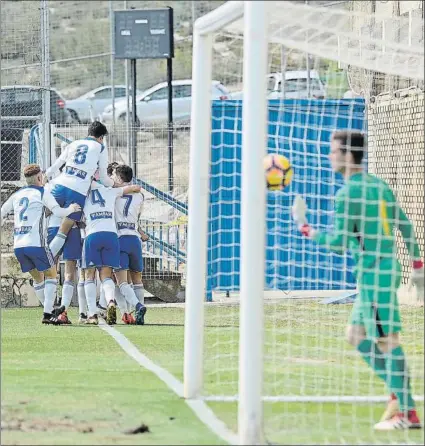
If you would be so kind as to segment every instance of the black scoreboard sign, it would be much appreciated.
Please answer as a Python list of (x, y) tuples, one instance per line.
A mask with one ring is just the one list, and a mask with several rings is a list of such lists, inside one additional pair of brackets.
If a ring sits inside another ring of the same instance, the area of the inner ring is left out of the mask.
[(114, 33), (115, 59), (157, 59), (170, 58), (174, 57), (173, 32), (173, 10), (169, 8), (161, 9), (137, 10), (130, 10), (114, 11)]

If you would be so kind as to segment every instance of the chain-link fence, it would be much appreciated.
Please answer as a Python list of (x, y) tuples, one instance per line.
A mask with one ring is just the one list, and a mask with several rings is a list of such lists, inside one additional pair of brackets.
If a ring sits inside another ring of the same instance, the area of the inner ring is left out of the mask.
[[(115, 60), (113, 56), (113, 15), (116, 10), (130, 9), (163, 8), (171, 5), (174, 9), (175, 39), (175, 57), (173, 61), (173, 79), (190, 79), (192, 67), (192, 34), (194, 20), (221, 5), (225, 1), (182, 1), (176, 2), (154, 1), (60, 1), (36, 0), (28, 2), (18, 1), (3, 2), (1, 10), (1, 99), (2, 181), (19, 181), (21, 162), (28, 160), (28, 153), (22, 153), (22, 141), (28, 140), (30, 130), (35, 124), (40, 124), (38, 137), (40, 145), (46, 147), (50, 137), (47, 132), (48, 122), (66, 126), (76, 123), (88, 123), (101, 118), (106, 106), (121, 103), (121, 107), (112, 113), (110, 125), (122, 126), (125, 122), (127, 107), (126, 94), (130, 92), (128, 61)], [(138, 60), (136, 64), (138, 93), (166, 80), (166, 60)], [(47, 167), (51, 159), (46, 151), (38, 161)], [(131, 135), (119, 130), (124, 138), (130, 139)], [(10, 129), (22, 129), (20, 133)]]
[[(224, 1), (182, 1), (176, 2), (154, 1), (85, 1), (47, 2), (50, 24), (47, 37), (50, 48), (50, 84), (66, 101), (75, 99), (103, 86), (110, 88), (96, 93), (93, 99), (112, 99), (111, 85), (121, 86), (125, 85), (125, 61), (114, 59), (112, 53), (112, 41), (113, 11), (127, 9), (159, 8), (171, 5), (174, 9), (175, 41), (174, 79), (191, 78), (192, 42), (192, 30), (194, 20), (219, 6)], [(4, 3), (1, 14), (2, 20), (2, 86), (21, 84), (41, 87), (41, 69), (40, 52), (47, 41), (41, 42), (43, 31), (40, 18), (40, 2), (34, 1), (29, 2), (16, 1)], [(137, 88), (143, 90), (155, 84), (166, 80), (166, 60), (137, 60), (138, 77)], [(123, 91), (116, 92), (116, 99), (123, 98)]]
[[(413, 45), (424, 46), (424, 32), (423, 25), (424, 9), (422, 1), (412, 1), (408, 2), (398, 1), (358, 1), (349, 3), (348, 7), (351, 11), (372, 14), (372, 19), (365, 22), (361, 16), (353, 18), (352, 28), (354, 33), (364, 36), (395, 42), (407, 46)], [(424, 88), (423, 80), (385, 74), (379, 72), (362, 69), (348, 65), (347, 72), (350, 87), (355, 94), (363, 95), (367, 100), (385, 92), (392, 92), (414, 86)]]
[[(113, 11), (132, 8), (139, 9), (173, 7), (175, 30), (175, 57), (173, 61), (173, 79), (190, 79), (192, 68), (192, 34), (194, 20), (221, 5), (225, 1), (182, 1), (176, 2), (154, 1), (59, 1), (35, 0), (30, 2), (18, 1), (3, 2), (1, 10), (1, 64), (2, 200), (6, 199), (22, 182), (24, 165), (32, 160), (46, 165), (51, 161), (46, 121), (53, 123), (53, 131), (75, 138), (87, 136), (87, 124), (96, 119), (104, 120), (102, 114), (107, 105), (117, 104), (115, 121), (105, 121), (110, 130), (109, 145), (110, 159), (130, 164), (131, 136), (136, 134), (137, 175), (157, 189), (169, 191), (169, 149), (165, 107), (164, 120), (133, 129), (126, 125), (127, 103), (125, 97), (130, 92), (128, 62), (114, 59), (112, 51)], [(184, 260), (186, 223), (180, 223), (178, 211), (147, 192), (143, 226), (152, 237), (144, 246), (146, 256), (146, 279), (160, 275), (165, 278), (167, 270), (173, 276), (181, 271)], [(189, 136), (188, 126), (175, 125), (173, 141), (173, 196), (187, 203)], [(138, 93), (166, 80), (166, 60), (138, 60), (136, 66), (138, 75), (137, 84)], [(2, 254), (11, 253), (13, 241), (11, 223), (7, 223), (2, 238)], [(60, 152), (60, 141), (49, 135), (53, 148), (52, 155)], [(49, 110), (46, 110), (45, 90), (49, 92)], [(118, 101), (125, 102), (124, 107), (118, 108)]]
[[(46, 119), (53, 123), (51, 139), (54, 153), (60, 154), (60, 140), (52, 135), (57, 132), (74, 139), (86, 136), (88, 124), (97, 118), (105, 122), (110, 132), (108, 143), (111, 160), (132, 164), (132, 135), (137, 136), (135, 149), (137, 176), (159, 190), (167, 192), (170, 184), (169, 173), (170, 151), (166, 121), (166, 105), (162, 112), (162, 118), (154, 122), (141, 122), (135, 129), (126, 124), (129, 77), (128, 62), (113, 59), (112, 38), (113, 11), (131, 8), (140, 9), (172, 6), (174, 10), (175, 40), (174, 79), (190, 79), (192, 70), (192, 41), (193, 23), (199, 17), (221, 5), (224, 1), (180, 1), (176, 2), (154, 1), (59, 1), (35, 0), (30, 2), (16, 1), (3, 2), (1, 10), (1, 161), (2, 201), (21, 183), (23, 166), (29, 161), (48, 162)], [(412, 97), (412, 89), (406, 98), (397, 98), (392, 94), (398, 89), (415, 85), (423, 92), (423, 83), (369, 72), (346, 67), (340, 70), (328, 64), (325, 75), (328, 97), (340, 97), (346, 88), (369, 99), (389, 90), (391, 99), (384, 107), (382, 98), (369, 105), (368, 124), (370, 147), (369, 161), (372, 170), (387, 179), (396, 190), (409, 216), (415, 219), (422, 248), (420, 211), (411, 207), (423, 198), (423, 181), (412, 179), (423, 174), (423, 170), (413, 174), (408, 160), (413, 157), (423, 163), (424, 156), (423, 129), (421, 138), (420, 128), (423, 118), (417, 110), (421, 95)], [(153, 194), (147, 193), (142, 225), (152, 236), (151, 241), (145, 244), (145, 251), (153, 255), (151, 272), (182, 271), (184, 264), (186, 222), (180, 212)], [(406, 17), (406, 26), (397, 30), (400, 43), (423, 41), (423, 32), (415, 25), (424, 12), (422, 2), (365, 2), (322, 2), (331, 7), (341, 7), (387, 15), (388, 23), (353, 23), (353, 29), (384, 33), (391, 29), (391, 16)], [(173, 139), (173, 195), (180, 203), (187, 204), (189, 153), (189, 127), (187, 122), (176, 122)], [(224, 75), (219, 79), (231, 91), (241, 89), (243, 85), (232, 85), (232, 79), (241, 79), (242, 48), (237, 46), (235, 51), (229, 51), (229, 46), (216, 41), (212, 50), (221, 56), (213, 58), (220, 65), (214, 72)], [(141, 93), (148, 88), (166, 80), (166, 60), (137, 60), (137, 90)], [(388, 145), (386, 128), (392, 128), (395, 124), (400, 131), (398, 140)], [(282, 66), (281, 50), (277, 49), (271, 67), (278, 69)], [(12, 236), (2, 239), (2, 252), (11, 251)], [(400, 144), (404, 137), (409, 138), (410, 144)], [(393, 177), (395, 161), (398, 165), (397, 176)], [(288, 64), (294, 55), (287, 53)], [(324, 68), (319, 65), (318, 69), (321, 76)], [(51, 106), (46, 106), (46, 96)]]
[[(424, 142), (425, 138), (424, 92), (414, 88), (379, 96), (368, 106), (368, 165), (370, 171), (386, 181), (390, 185), (403, 209), (414, 224), (422, 256), (425, 250), (424, 234), (425, 156)], [(404, 283), (406, 283), (410, 272), (411, 262), (409, 254), (400, 235), (398, 241), (399, 255), (403, 268)]]

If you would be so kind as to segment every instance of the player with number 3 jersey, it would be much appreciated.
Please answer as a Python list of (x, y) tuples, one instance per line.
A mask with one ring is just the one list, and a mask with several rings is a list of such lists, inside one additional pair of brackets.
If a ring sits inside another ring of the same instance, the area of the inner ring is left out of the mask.
[[(52, 190), (52, 194), (58, 202), (60, 206), (65, 207), (72, 203), (78, 203), (83, 209), (95, 172), (99, 169), (99, 181), (106, 186), (110, 187), (114, 185), (113, 181), (107, 174), (108, 158), (106, 149), (103, 143), (104, 137), (107, 133), (106, 127), (101, 123), (96, 121), (91, 124), (88, 131), (88, 137), (83, 140), (76, 140), (69, 144), (55, 162), (46, 172), (47, 177), (50, 178), (54, 176), (63, 165), (63, 171), (55, 178), (55, 185)], [(62, 222), (61, 226), (57, 234), (49, 245), (53, 255), (57, 256), (64, 245), (67, 235), (75, 221), (80, 221), (82, 214), (80, 212), (72, 214)]]

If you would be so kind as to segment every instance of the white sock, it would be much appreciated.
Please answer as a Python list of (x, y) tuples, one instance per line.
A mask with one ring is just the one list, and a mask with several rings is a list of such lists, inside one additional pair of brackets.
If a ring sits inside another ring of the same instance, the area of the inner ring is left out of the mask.
[(127, 302), (131, 304), (131, 305), (135, 307), (139, 302), (133, 290), (127, 282), (122, 282), (119, 286), (121, 292), (124, 296)]
[(57, 287), (57, 280), (55, 279), (46, 279), (44, 283), (45, 283), (44, 290), (44, 313), (52, 314), (54, 303)]
[(99, 304), (101, 307), (106, 308), (107, 306), (107, 302), (105, 296), (105, 292), (103, 287), (103, 283), (101, 283), (100, 287), (100, 291)]
[(85, 285), (84, 281), (79, 281), (77, 289), (79, 308), (79, 314), (84, 313), (82, 314), (87, 314), (87, 302), (85, 292)]
[(70, 305), (74, 292), (74, 282), (72, 281), (65, 281), (62, 290), (62, 305), (66, 306), (64, 307), (66, 311)]
[(49, 247), (53, 256), (54, 257), (58, 255), (64, 244), (67, 236), (61, 232), (58, 232), (49, 245)]
[[(134, 311), (134, 309), (133, 305), (129, 302), (127, 302), (128, 313), (130, 313), (133, 309)], [(129, 286), (132, 287), (130, 288), (134, 290), (134, 286), (133, 283), (129, 283)]]
[(35, 292), (36, 295), (42, 306), (43, 305), (44, 307), (44, 299), (45, 301), (44, 295), (45, 285), (44, 281), (39, 283), (33, 282), (33, 285)]
[(126, 301), (124, 296), (122, 295), (120, 290), (118, 286), (115, 286), (115, 299), (122, 315), (128, 312), (127, 307), (127, 301)]
[(96, 314), (97, 314), (96, 299), (96, 285), (94, 281), (92, 280), (86, 280), (84, 284), (84, 288), (88, 309), (88, 316), (92, 316)]
[(115, 284), (111, 278), (107, 278), (102, 281), (102, 287), (104, 290), (105, 295), (105, 299), (107, 303), (108, 306), (110, 302), (114, 300), (115, 294)]
[(134, 292), (138, 300), (141, 304), (144, 304), (144, 292), (145, 292), (143, 284), (142, 283), (140, 284), (135, 284), (134, 287)]

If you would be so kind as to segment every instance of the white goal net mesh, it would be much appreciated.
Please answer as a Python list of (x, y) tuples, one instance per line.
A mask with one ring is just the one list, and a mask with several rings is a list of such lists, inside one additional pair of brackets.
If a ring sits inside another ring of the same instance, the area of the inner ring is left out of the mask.
[[(268, 66), (267, 152), (285, 155), (294, 167), (294, 179), (283, 192), (266, 192), (265, 270), (251, 272), (265, 275), (265, 303), (263, 411), (265, 437), (272, 443), (303, 444), (423, 443), (423, 433), (375, 434), (372, 427), (380, 419), (390, 392), (383, 380), (377, 377), (362, 359), (357, 350), (346, 342), (345, 332), (355, 300), (359, 297), (351, 252), (332, 253), (300, 234), (291, 217), (291, 207), (296, 194), (303, 195), (309, 208), (308, 222), (320, 231), (331, 231), (334, 223), (335, 194), (344, 184), (342, 176), (334, 172), (329, 161), (330, 137), (335, 130), (357, 130), (367, 133), (369, 147), (364, 169), (388, 182), (403, 209), (414, 224), (422, 257), (424, 250), (423, 227), (424, 203), (424, 133), (423, 88), (424, 73), (423, 16), (416, 11), (400, 17), (372, 15), (358, 11), (350, 4), (325, 7), (319, 2), (267, 2), (270, 13)], [(214, 35), (212, 78), (221, 81), (229, 90), (229, 100), (213, 101), (212, 112), (207, 278), (207, 297), (214, 302), (206, 306), (203, 396), (223, 420), (235, 428), (237, 422), (239, 323), (242, 125), (243, 93), (243, 22), (241, 18)], [(403, 324), (402, 343), (407, 358), (414, 395), (424, 395), (424, 336), (423, 307), (417, 306), (416, 297), (402, 286), (399, 291), (400, 309)], [(397, 235), (403, 274), (402, 283), (406, 285), (411, 263), (401, 237)], [(417, 402), (420, 414), (423, 408), (423, 396)]]

